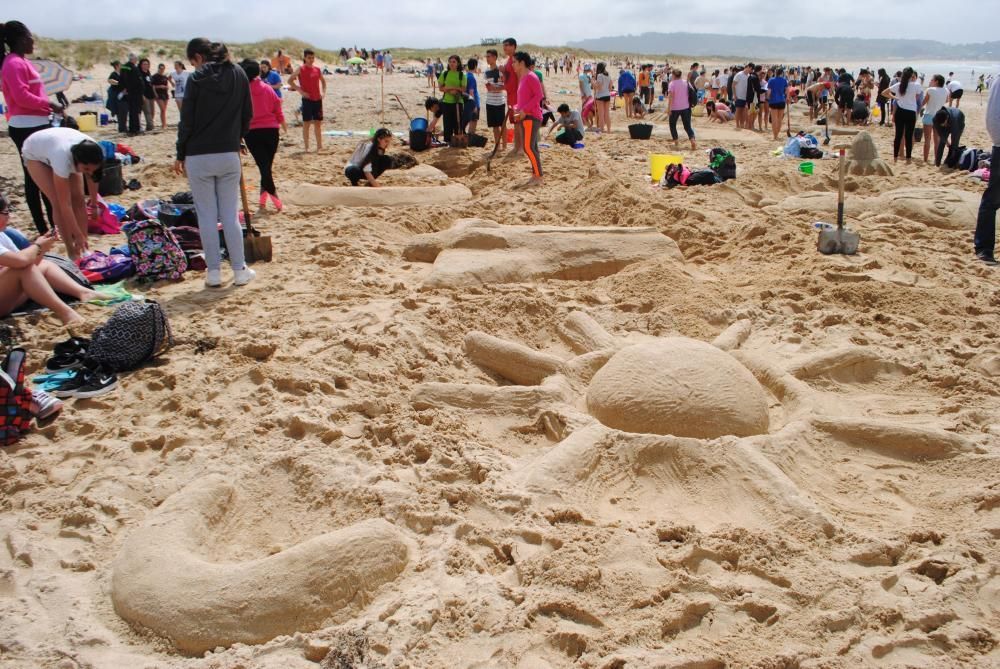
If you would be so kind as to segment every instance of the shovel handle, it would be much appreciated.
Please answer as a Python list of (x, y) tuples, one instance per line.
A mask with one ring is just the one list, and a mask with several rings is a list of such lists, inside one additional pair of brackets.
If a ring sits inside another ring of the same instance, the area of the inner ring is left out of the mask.
[(844, 210), (845, 188), (846, 161), (844, 149), (840, 149), (839, 153), (840, 159), (839, 168), (838, 191), (838, 202), (837, 225), (838, 229), (842, 230), (844, 226)]

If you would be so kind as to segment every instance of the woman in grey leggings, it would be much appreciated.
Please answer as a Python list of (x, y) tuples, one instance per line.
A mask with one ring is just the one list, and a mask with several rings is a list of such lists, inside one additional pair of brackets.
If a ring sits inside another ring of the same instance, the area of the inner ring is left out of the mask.
[(225, 45), (197, 37), (187, 44), (187, 57), (196, 69), (189, 78), (182, 105), (178, 133), (175, 171), (179, 174), (187, 173), (194, 201), (207, 268), (205, 283), (207, 287), (221, 287), (221, 254), (217, 224), (221, 220), (235, 285), (242, 286), (254, 280), (255, 272), (246, 266), (243, 248), (243, 233), (238, 219), (241, 166), (240, 153), (241, 141), (248, 131), (252, 113), (249, 83), (244, 71), (231, 62)]

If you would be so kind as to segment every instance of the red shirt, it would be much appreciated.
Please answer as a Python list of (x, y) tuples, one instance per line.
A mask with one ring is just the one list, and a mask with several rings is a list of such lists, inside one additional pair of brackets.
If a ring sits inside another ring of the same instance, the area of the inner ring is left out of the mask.
[(518, 77), (513, 66), (513, 57), (509, 57), (504, 66), (504, 88), (506, 92), (508, 106), (513, 106), (517, 103), (518, 83)]
[(298, 76), (299, 87), (305, 98), (314, 101), (318, 101), (322, 100), (322, 95), (320, 85), (321, 71), (318, 67), (312, 66), (302, 65)]

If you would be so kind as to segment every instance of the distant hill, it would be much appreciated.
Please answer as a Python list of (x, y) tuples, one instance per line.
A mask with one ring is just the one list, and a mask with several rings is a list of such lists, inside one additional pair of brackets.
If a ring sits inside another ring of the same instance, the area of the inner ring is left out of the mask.
[(867, 59), (962, 60), (985, 60), (1000, 61), (1000, 41), (972, 44), (951, 44), (930, 40), (890, 39), (870, 39), (843, 37), (787, 37), (742, 36), (678, 32), (674, 33), (645, 33), (638, 35), (606, 37), (570, 42), (571, 47), (593, 51), (649, 55), (680, 53), (701, 56), (752, 58), (758, 60), (812, 62), (821, 59), (859, 60)]

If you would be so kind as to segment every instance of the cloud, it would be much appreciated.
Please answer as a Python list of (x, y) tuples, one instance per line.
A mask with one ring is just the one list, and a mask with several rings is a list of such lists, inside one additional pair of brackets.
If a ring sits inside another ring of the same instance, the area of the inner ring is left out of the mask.
[(1000, 2), (954, 0), (945, 8), (925, 0), (842, 0), (823, 3), (819, 12), (815, 3), (789, 0), (716, 0), (710, 4), (656, 0), (546, 0), (518, 0), (474, 6), (406, 0), (391, 2), (365, 2), (338, 0), (321, 3), (247, 0), (209, 4), (201, 1), (121, 0), (54, 0), (21, 4), (18, 18), (40, 35), (64, 39), (126, 39), (132, 37), (183, 39), (201, 35), (237, 42), (290, 35), (329, 49), (352, 44), (379, 48), (397, 46), (429, 48), (476, 44), (482, 37), (515, 36), (519, 41), (552, 46), (587, 38), (646, 32), (710, 32), (738, 35), (802, 36), (807, 35), (931, 39), (955, 43), (997, 40), (996, 26), (1000, 24)]

